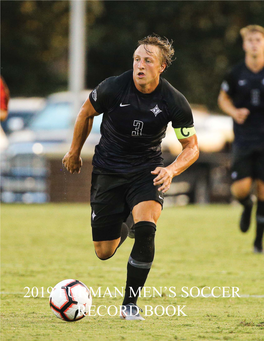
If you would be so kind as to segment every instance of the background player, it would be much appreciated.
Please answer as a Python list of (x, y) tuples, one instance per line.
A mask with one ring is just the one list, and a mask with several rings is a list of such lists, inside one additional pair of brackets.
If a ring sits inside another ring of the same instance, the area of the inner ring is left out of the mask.
[(257, 25), (250, 25), (240, 30), (243, 41), (243, 48), (245, 52), (245, 60), (234, 67), (227, 75), (222, 85), (218, 100), (219, 105), (222, 110), (233, 118), (234, 122), (234, 131), (235, 137), (233, 147), (233, 162), (231, 175), (233, 182), (231, 189), (233, 195), (244, 207), (240, 222), (240, 228), (243, 233), (249, 229), (251, 213), (253, 204), (251, 196), (251, 192), (253, 180), (256, 180), (257, 190), (257, 205), (256, 218), (257, 222), (256, 235), (254, 243), (254, 252), (259, 253), (263, 253), (262, 241), (264, 226), (264, 28)]
[[(77, 117), (71, 148), (62, 161), (70, 173), (80, 172), (82, 162), (80, 155), (82, 147), (91, 130), (94, 116), (103, 113), (100, 143), (96, 146), (93, 161), (93, 167), (91, 197), (92, 218), (91, 220), (95, 252), (100, 259), (105, 260), (113, 256), (121, 242), (121, 227), (131, 211), (134, 219), (135, 242), (128, 261), (126, 289), (123, 304), (122, 318), (129, 319), (143, 319), (138, 312), (136, 305), (139, 289), (143, 287), (149, 273), (154, 256), (154, 240), (157, 222), (161, 212), (165, 192), (169, 189), (173, 177), (178, 175), (190, 166), (198, 157), (199, 153), (191, 109), (185, 97), (174, 88), (164, 79), (159, 76), (171, 64), (174, 51), (169, 41), (154, 35), (139, 41), (133, 57), (133, 70), (128, 71), (117, 77), (111, 77), (103, 81), (90, 95), (82, 107)], [(167, 125), (171, 120), (177, 136), (183, 147), (183, 151), (172, 164), (164, 168), (161, 152), (161, 141), (165, 134)]]

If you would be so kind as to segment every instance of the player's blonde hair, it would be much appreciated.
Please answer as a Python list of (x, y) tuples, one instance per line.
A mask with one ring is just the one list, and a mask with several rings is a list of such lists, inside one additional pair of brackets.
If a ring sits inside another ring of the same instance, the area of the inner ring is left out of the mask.
[(153, 35), (149, 35), (138, 41), (138, 46), (142, 45), (146, 46), (147, 45), (153, 45), (159, 47), (161, 54), (161, 64), (165, 63), (167, 68), (169, 67), (174, 59), (173, 58), (174, 53), (174, 49), (172, 46), (173, 40), (169, 41), (166, 37), (161, 37), (155, 34), (151, 34)]
[(264, 37), (264, 27), (263, 27), (259, 25), (249, 25), (245, 27), (240, 30), (240, 34), (243, 40), (244, 40), (246, 35), (249, 33), (256, 32), (260, 32)]

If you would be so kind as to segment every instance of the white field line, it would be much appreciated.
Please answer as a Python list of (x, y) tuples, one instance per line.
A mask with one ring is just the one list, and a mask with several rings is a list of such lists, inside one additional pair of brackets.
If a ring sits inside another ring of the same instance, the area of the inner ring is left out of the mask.
[[(252, 295), (246, 294), (242, 295), (242, 294), (238, 296), (240, 297), (233, 297), (234, 298), (264, 298), (264, 295)], [(0, 295), (23, 295), (25, 296), (27, 294), (24, 292), (6, 292), (2, 291), (1, 293), (0, 291)], [(212, 295), (203, 295), (205, 296), (199, 295), (192, 298), (232, 298), (232, 297), (225, 297), (221, 296), (219, 297), (215, 297)], [(50, 296), (46, 293), (43, 294), (47, 297), (39, 295), (41, 294), (41, 293), (36, 297), (41, 298), (46, 298)], [(30, 297), (24, 297), (27, 298), (36, 298), (31, 296)], [(182, 297), (182, 295), (178, 296), (181, 297)], [(192, 297), (187, 297), (190, 298)]]

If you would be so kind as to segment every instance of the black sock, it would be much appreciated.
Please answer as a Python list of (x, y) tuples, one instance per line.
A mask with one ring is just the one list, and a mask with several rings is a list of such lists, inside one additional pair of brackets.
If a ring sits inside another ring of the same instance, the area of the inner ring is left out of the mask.
[(116, 247), (119, 248), (126, 239), (128, 235), (129, 231), (129, 229), (126, 223), (124, 222), (123, 221), (121, 228), (120, 241), (118, 246)]
[(134, 224), (135, 232), (135, 240), (133, 248), (131, 252), (127, 266), (127, 279), (125, 292), (125, 296), (123, 301), (123, 305), (130, 303), (136, 304), (139, 294), (146, 281), (149, 272), (154, 258), (155, 247), (154, 246), (154, 241), (156, 228), (156, 224), (146, 221), (142, 221)]
[(237, 199), (240, 203), (242, 205), (245, 207), (251, 207), (253, 203), (251, 197), (250, 193), (248, 196), (242, 199)]
[(128, 263), (127, 266), (127, 280), (126, 285), (125, 294), (123, 302), (123, 306), (129, 303), (133, 303), (136, 304), (137, 300), (142, 289), (146, 281), (150, 269), (137, 269), (137, 271), (135, 271), (136, 268), (132, 266)]
[(133, 218), (132, 213), (130, 213), (125, 222), (125, 223), (128, 227), (130, 230), (134, 224), (134, 222)]
[(264, 201), (262, 201), (258, 200), (257, 205), (256, 218), (257, 222), (256, 231), (256, 238), (254, 244), (257, 248), (262, 250), (262, 243), (264, 228)]

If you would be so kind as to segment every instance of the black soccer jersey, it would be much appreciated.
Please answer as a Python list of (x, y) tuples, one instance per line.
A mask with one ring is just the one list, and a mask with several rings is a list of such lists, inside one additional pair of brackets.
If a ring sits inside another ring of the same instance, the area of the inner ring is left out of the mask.
[(162, 139), (165, 135), (167, 124), (171, 121), (174, 128), (189, 127), (193, 126), (193, 118), (191, 109), (185, 97), (164, 79), (160, 78), (160, 82), (156, 89), (150, 94), (144, 94), (138, 91), (135, 86), (133, 80), (133, 72), (130, 70), (117, 77), (110, 77), (98, 85), (92, 92), (89, 97), (93, 106), (98, 113), (103, 113), (103, 118), (101, 126), (101, 138), (99, 143), (96, 147), (93, 159), (93, 165), (111, 172), (128, 173), (136, 172), (144, 169), (163, 165), (163, 159), (161, 153), (161, 143)]
[(241, 146), (257, 146), (264, 145), (264, 67), (259, 73), (255, 73), (248, 69), (244, 61), (234, 67), (227, 75), (222, 84), (221, 88), (232, 98), (234, 106), (238, 108), (245, 108), (249, 109), (250, 113), (246, 120), (243, 124), (237, 124), (234, 120), (234, 129), (235, 139), (234, 143)]

